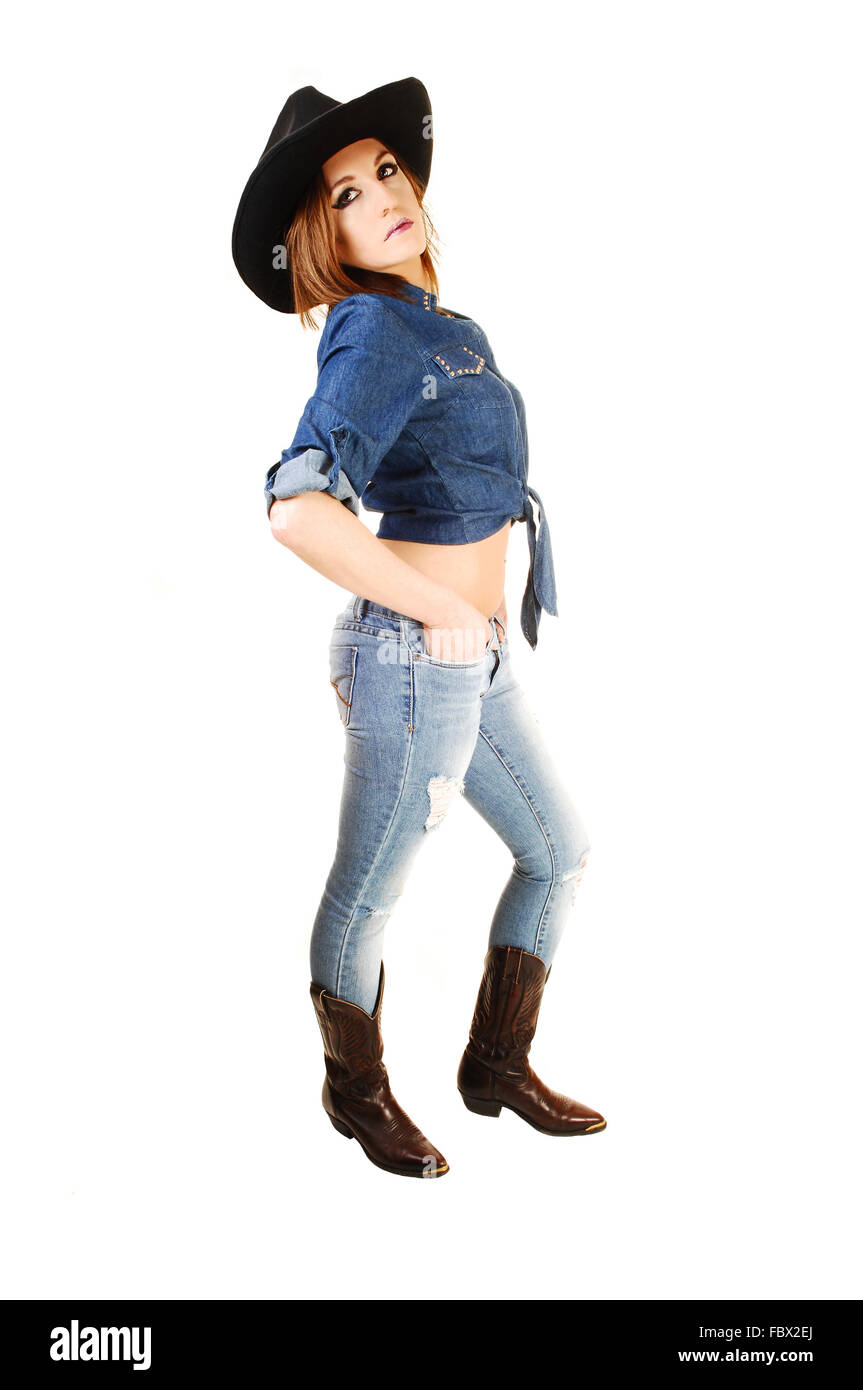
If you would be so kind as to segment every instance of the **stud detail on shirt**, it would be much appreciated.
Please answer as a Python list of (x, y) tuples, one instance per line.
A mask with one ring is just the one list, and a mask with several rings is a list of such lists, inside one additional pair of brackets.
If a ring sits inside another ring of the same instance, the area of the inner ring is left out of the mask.
[(477, 358), (477, 365), (470, 367), (456, 368), (450, 364), (443, 358), (441, 354), (434, 354), (435, 358), (447, 371), (458, 375), (467, 373), (470, 374), (478, 374), (482, 369), (485, 364), (485, 359), (466, 346), (461, 349), (468, 353), (473, 357)]
[[(425, 310), (430, 310), (430, 296), (428, 291), (424, 291), (424, 299), (423, 306)], [(453, 317), (455, 316), (440, 308), (436, 308), (436, 312), (437, 314), (449, 317)]]

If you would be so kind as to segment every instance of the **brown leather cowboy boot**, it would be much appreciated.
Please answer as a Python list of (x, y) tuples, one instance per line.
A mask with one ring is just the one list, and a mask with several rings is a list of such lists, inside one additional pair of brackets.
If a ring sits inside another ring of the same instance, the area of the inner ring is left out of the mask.
[(387, 1071), (382, 1059), (381, 1012), (385, 970), (382, 963), (375, 1011), (371, 1016), (357, 1004), (327, 994), (323, 987), (311, 982), (310, 991), (324, 1043), (326, 1072), (321, 1100), (333, 1126), (347, 1138), (356, 1138), (367, 1157), (380, 1168), (396, 1174), (422, 1178), (443, 1176), (450, 1168), (442, 1154), (426, 1138), (397, 1103), (391, 1091)]
[(527, 1059), (536, 1028), (543, 991), (551, 970), (540, 957), (519, 948), (503, 946), (489, 949), (467, 1045), (458, 1070), (457, 1085), (467, 1108), (477, 1114), (497, 1116), (504, 1105), (541, 1132), (556, 1135), (574, 1135), (602, 1131), (607, 1122), (597, 1111), (548, 1088), (533, 1071)]

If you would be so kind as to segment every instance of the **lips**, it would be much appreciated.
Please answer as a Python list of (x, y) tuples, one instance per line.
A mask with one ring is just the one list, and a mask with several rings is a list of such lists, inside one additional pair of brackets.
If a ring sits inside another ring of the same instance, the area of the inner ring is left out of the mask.
[(400, 220), (390, 228), (385, 239), (389, 239), (393, 234), (411, 227), (413, 224), (411, 220), (405, 217)]

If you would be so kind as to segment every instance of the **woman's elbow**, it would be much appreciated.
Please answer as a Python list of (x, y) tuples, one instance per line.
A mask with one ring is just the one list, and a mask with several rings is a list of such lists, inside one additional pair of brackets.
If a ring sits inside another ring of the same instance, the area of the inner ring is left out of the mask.
[(311, 491), (275, 501), (270, 509), (269, 518), (273, 536), (282, 544), (295, 551), (309, 549), (310, 542), (314, 548), (317, 538), (328, 538), (333, 534), (334, 509), (341, 509), (341, 504), (326, 493)]
[(292, 548), (296, 542), (299, 530), (299, 513), (302, 509), (298, 504), (302, 499), (298, 496), (285, 499), (278, 499), (273, 502), (269, 512), (269, 519), (272, 533), (275, 539), (285, 546)]

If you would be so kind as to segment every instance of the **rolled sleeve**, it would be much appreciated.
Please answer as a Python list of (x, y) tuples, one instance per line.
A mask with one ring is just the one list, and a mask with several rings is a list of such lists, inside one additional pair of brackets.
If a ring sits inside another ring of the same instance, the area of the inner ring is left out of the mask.
[(327, 492), (345, 504), (355, 515), (359, 516), (359, 499), (350, 481), (337, 460), (332, 460), (325, 451), (317, 448), (307, 448), (300, 456), (290, 457), (290, 450), (283, 451), (281, 460), (269, 469), (265, 488), (268, 518), (274, 501), (282, 500), (308, 492), (315, 491)]
[(328, 315), (318, 350), (318, 377), (315, 393), (307, 403), (291, 444), (267, 473), (266, 490), (268, 515), (273, 502), (310, 491), (328, 491), (358, 516), (361, 497), (375, 471), (400, 436), (422, 396), (424, 367), (416, 348), (404, 336), (397, 323), (373, 297), (355, 296), (333, 307)]

